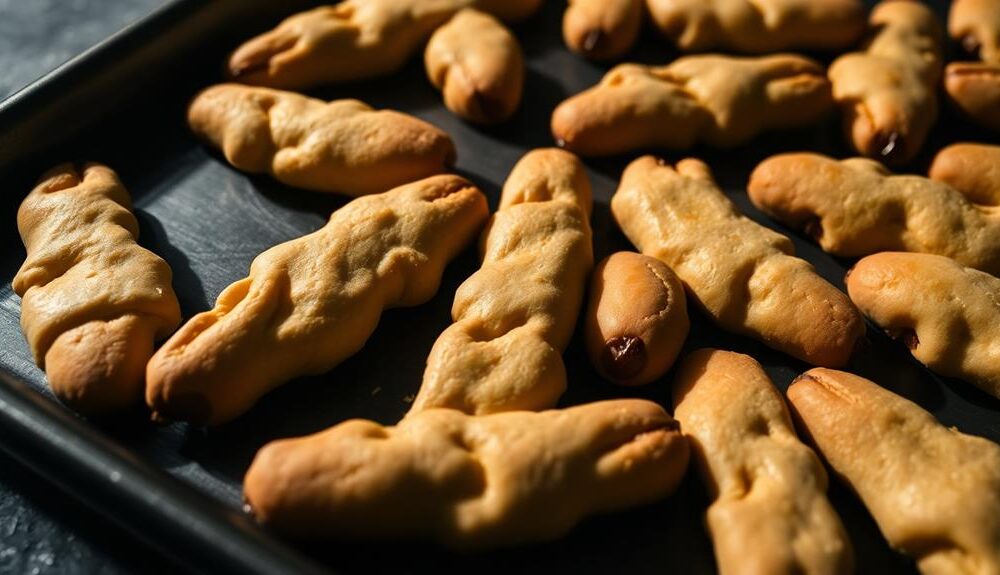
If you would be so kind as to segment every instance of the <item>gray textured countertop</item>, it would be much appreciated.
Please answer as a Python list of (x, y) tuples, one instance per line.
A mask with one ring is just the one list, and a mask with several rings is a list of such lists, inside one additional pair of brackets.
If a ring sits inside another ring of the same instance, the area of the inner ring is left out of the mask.
[[(31, 575), (84, 573), (97, 575), (157, 571), (156, 564), (149, 564), (149, 551), (137, 546), (118, 529), (37, 480), (26, 470), (0, 453), (0, 573)], [(0, 0), (0, 101), (161, 4), (166, 0)]]

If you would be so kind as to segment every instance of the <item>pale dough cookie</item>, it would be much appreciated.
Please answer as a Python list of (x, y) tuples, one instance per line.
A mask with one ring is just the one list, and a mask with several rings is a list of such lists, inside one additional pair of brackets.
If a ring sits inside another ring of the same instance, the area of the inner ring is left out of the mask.
[(962, 194), (946, 184), (919, 176), (893, 175), (879, 162), (862, 158), (839, 161), (815, 154), (795, 153), (772, 157), (758, 166), (751, 177), (747, 192), (755, 206), (793, 228), (802, 229), (819, 242), (825, 251), (844, 257), (858, 257), (882, 251), (908, 251), (946, 255), (972, 267), (995, 274), (1000, 273), (1000, 208), (974, 205)]
[(521, 48), (517, 40), (505, 26), (494, 17), (479, 11), (468, 9), (460, 12), (433, 34), (425, 50), (425, 68), (432, 84), (443, 92), (445, 106), (461, 118), (480, 124), (494, 124), (509, 119), (517, 110), (521, 100), (524, 81), (524, 61)]
[(951, 37), (961, 43), (963, 48), (975, 59), (993, 63), (1000, 63), (1000, 3), (995, 0), (953, 0), (949, 14), (948, 30)]
[(945, 74), (945, 88), (952, 103), (974, 120), (991, 129), (1000, 131), (1000, 3), (995, 0), (956, 0), (952, 3), (949, 18), (949, 34), (960, 42), (971, 57), (982, 62), (956, 62), (948, 65)]
[(846, 281), (850, 297), (861, 311), (892, 336), (902, 340), (916, 358), (937, 373), (966, 380), (996, 397), (1000, 397), (1000, 279), (983, 272), (965, 267), (946, 257), (933, 255), (886, 252), (862, 258), (851, 271)]
[(28, 255), (13, 281), (13, 289), (21, 298), (21, 324), (37, 364), (45, 370), (52, 390), (61, 400), (84, 414), (97, 415), (128, 407), (141, 399), (146, 364), (153, 352), (154, 340), (168, 336), (182, 321), (178, 301), (171, 286), (171, 270), (165, 261), (136, 243), (140, 226), (131, 211), (131, 198), (112, 169), (98, 164), (87, 164), (81, 172), (66, 163), (46, 173), (18, 209), (17, 224)]
[(787, 238), (744, 217), (717, 187), (707, 165), (693, 158), (679, 162), (675, 169), (649, 155), (630, 163), (610, 204), (615, 218), (624, 233), (641, 252), (664, 261), (681, 278), (693, 299), (722, 329), (755, 338), (776, 349), (814, 365), (839, 366), (846, 364), (865, 329), (862, 317), (846, 295), (820, 277), (809, 263), (794, 256), (793, 243)]
[(720, 573), (725, 574), (845, 574), (853, 572), (852, 547), (843, 526), (826, 496), (827, 474), (815, 452), (798, 440), (784, 399), (758, 363), (747, 355), (704, 348), (689, 355), (682, 363), (674, 385), (675, 416), (691, 442), (692, 452), (713, 499), (706, 516)]
[(854, 374), (816, 368), (801, 376), (788, 390), (788, 396), (805, 430), (834, 471), (858, 494), (892, 547), (914, 557), (921, 572), (930, 575), (995, 575), (1000, 573), (1000, 445), (944, 426), (922, 408)]
[(421, 386), (410, 413), (433, 407), (447, 407), (474, 414), (516, 410), (538, 410), (553, 407), (567, 385), (562, 353), (571, 338), (584, 294), (586, 279), (593, 262), (590, 217), (592, 201), (590, 183), (583, 164), (570, 153), (555, 149), (542, 149), (530, 152), (517, 163), (505, 184), (498, 209), (483, 237), (483, 266), (458, 288), (451, 313), (455, 322), (441, 334), (430, 353)]
[(542, 4), (540, 0), (346, 0), (334, 5), (320, 7), (291, 16), (282, 22), (274, 29), (248, 41), (231, 55), (228, 66), (230, 75), (241, 82), (290, 89), (303, 89), (323, 84), (347, 82), (388, 75), (400, 68), (419, 50), (435, 30), (463, 8), (477, 8), (505, 20), (519, 20), (532, 14)]
[(572, 50), (594, 60), (615, 60), (631, 50), (639, 35), (643, 19), (644, 9), (643, 0), (570, 0), (564, 15), (562, 27), (565, 43)]
[(950, 185), (969, 199), (972, 203), (988, 206), (1000, 206), (1000, 146), (968, 143), (962, 143), (949, 146), (941, 150), (935, 157), (929, 171), (930, 178)]
[(622, 509), (658, 500), (674, 491), (686, 469), (689, 449), (675, 422), (658, 404), (639, 400), (620, 400), (595, 403), (563, 410), (471, 416), (449, 409), (433, 409), (410, 415), (394, 427), (384, 427), (371, 421), (352, 420), (309, 437), (273, 442), (259, 451), (244, 480), (244, 493), (258, 520), (281, 532), (315, 539), (324, 537), (428, 540), (463, 549), (505, 546), (554, 539), (566, 533), (585, 516)]
[(147, 369), (147, 401), (155, 415), (207, 424), (221, 424), (247, 411), (262, 395), (297, 376), (324, 373), (359, 350), (374, 330), (383, 309), (422, 304), (436, 293), (444, 267), (475, 235), (489, 214), (484, 195), (463, 178), (447, 175), (428, 178), (380, 194), (358, 198), (332, 214), (328, 223), (320, 230), (269, 249), (253, 260), (248, 277), (229, 286), (219, 296), (214, 309), (194, 316), (155, 354)]
[(742, 58), (714, 55), (683, 57), (664, 67), (651, 67), (635, 64), (622, 64), (609, 71), (597, 86), (574, 96), (560, 104), (553, 113), (551, 127), (554, 137), (568, 149), (589, 156), (619, 154), (650, 147), (685, 149), (702, 142), (719, 148), (741, 145), (764, 131), (802, 126), (818, 121), (832, 107), (830, 85), (821, 66), (809, 59), (792, 55), (778, 55), (759, 58)]
[(682, 51), (702, 51), (718, 49), (746, 53), (762, 54), (786, 50), (842, 50), (850, 47), (863, 35), (865, 24), (865, 10), (863, 2), (856, 0), (647, 0), (648, 9), (657, 28)]
[(882, 2), (872, 11), (869, 21), (871, 36), (862, 51), (841, 56), (829, 68), (829, 77), (833, 85), (833, 94), (843, 113), (844, 129), (850, 143), (861, 154), (895, 164), (908, 162), (918, 153), (938, 115), (937, 89), (941, 77), (943, 33), (941, 26), (931, 9), (919, 1), (895, 0)]
[(641, 385), (649, 383), (663, 376), (674, 363), (688, 334), (690, 327), (683, 285), (678, 277), (666, 264), (652, 257), (631, 252), (618, 252), (603, 260), (594, 270), (586, 319), (585, 342), (591, 363), (605, 378), (622, 385)]
[(957, 62), (948, 65), (945, 74), (945, 88), (951, 102), (966, 115), (979, 124), (994, 131), (1000, 131), (1000, 63)]
[(377, 111), (357, 100), (347, 99), (327, 102), (288, 92), (223, 83), (205, 90), (194, 99), (188, 111), (188, 122), (193, 131), (221, 150), (232, 165), (245, 172), (270, 174), (281, 182), (300, 188), (356, 196), (379, 192), (426, 177), (445, 172), (455, 161), (455, 147), (447, 133), (413, 116), (390, 110)]

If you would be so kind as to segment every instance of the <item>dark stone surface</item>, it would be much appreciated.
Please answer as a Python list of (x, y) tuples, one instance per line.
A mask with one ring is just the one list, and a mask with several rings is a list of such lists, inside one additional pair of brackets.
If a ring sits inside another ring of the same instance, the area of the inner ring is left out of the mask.
[[(125, 533), (39, 481), (20, 465), (0, 454), (0, 573), (32, 575), (82, 573), (100, 575), (156, 571), (155, 566), (148, 565), (149, 551), (135, 545)], [(0, 101), (161, 4), (163, 0), (0, 0)]]
[(128, 24), (137, 20), (158, 6), (167, 3), (161, 0), (0, 0), (0, 101)]

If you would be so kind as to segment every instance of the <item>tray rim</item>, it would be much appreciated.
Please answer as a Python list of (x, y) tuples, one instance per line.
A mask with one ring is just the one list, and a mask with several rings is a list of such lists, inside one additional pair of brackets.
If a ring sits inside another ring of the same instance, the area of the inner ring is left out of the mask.
[[(0, 453), (21, 464), (28, 471), (116, 525), (166, 559), (194, 572), (266, 574), (277, 573), (328, 574), (332, 571), (263, 530), (255, 522), (136, 455), (102, 431), (32, 387), (4, 366), (0, 366)], [(57, 102), (63, 89), (107, 72), (124, 53), (133, 53), (152, 37), (161, 35), (192, 19), (211, 4), (198, 0), (170, 0), (0, 101), (0, 173), (10, 172), (13, 156), (32, 157), (39, 149), (13, 153), (6, 149), (47, 106)]]

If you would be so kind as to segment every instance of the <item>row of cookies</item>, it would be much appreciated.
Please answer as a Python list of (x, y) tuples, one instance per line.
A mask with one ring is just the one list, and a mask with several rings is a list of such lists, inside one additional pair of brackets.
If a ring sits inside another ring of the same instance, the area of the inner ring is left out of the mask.
[(284, 89), (302, 89), (318, 85), (354, 81), (393, 74), (423, 45), (426, 71), (431, 83), (442, 92), (446, 107), (468, 121), (485, 124), (497, 123), (509, 118), (519, 107), (523, 87), (524, 67), (523, 56), (518, 41), (500, 20), (519, 20), (530, 14), (541, 2), (537, 0), (511, 2), (459, 0), (380, 0), (359, 2), (348, 0), (335, 5), (321, 7), (292, 16), (270, 31), (247, 42), (233, 53), (227, 65), (231, 78), (240, 82)]
[[(669, 493), (684, 470), (687, 448), (663, 409), (645, 402), (606, 402), (559, 412), (507, 413), (550, 408), (566, 384), (558, 352), (565, 346), (580, 299), (590, 259), (580, 256), (589, 208), (576, 161), (552, 151), (525, 159), (526, 167), (512, 173), (512, 190), (485, 235), (484, 267), (456, 297), (455, 323), (435, 346), (414, 412), (394, 429), (356, 422), (289, 446), (247, 473), (247, 493), (261, 518), (291, 531), (338, 532), (329, 512), (355, 532), (383, 536), (388, 523), (402, 534), (418, 525), (440, 539), (475, 546), (553, 537), (585, 514), (646, 502)], [(296, 374), (324, 371), (360, 347), (385, 306), (416, 304), (432, 295), (447, 260), (473, 237), (486, 216), (484, 201), (469, 183), (445, 176), (415, 183), (338, 211), (324, 230), (261, 254), (248, 276), (222, 293), (215, 309), (195, 317), (149, 362), (148, 400), (160, 415), (216, 424), (246, 409), (257, 397)], [(676, 167), (682, 182), (666, 186), (677, 207), (650, 214), (645, 194), (668, 178), (644, 158), (632, 173), (635, 200), (623, 193), (620, 221), (642, 250), (676, 266), (700, 305), (720, 324), (819, 365), (838, 365), (848, 355), (862, 323), (850, 302), (790, 254), (788, 242), (749, 225), (718, 192), (705, 165), (690, 161)], [(247, 88), (227, 87), (253, 104), (245, 116), (262, 115), (253, 132), (271, 139), (245, 138), (246, 128), (231, 130), (233, 146), (264, 149), (260, 171), (269, 171), (283, 150), (294, 150), (326, 130), (287, 135), (281, 130), (312, 109), (332, 123), (343, 115), (380, 114), (357, 105), (326, 115), (317, 101)], [(670, 210), (695, 209), (716, 231), (735, 230), (752, 239), (745, 251), (695, 254), (728, 269), (737, 280), (718, 289), (702, 265), (684, 266), (693, 249), (648, 229), (672, 221)], [(44, 248), (55, 232), (43, 214), (26, 209), (25, 237), (38, 237), (28, 254), (38, 258), (25, 285), (51, 289), (52, 299), (36, 306), (41, 357), (48, 358), (46, 329), (58, 340), (61, 328), (43, 314), (60, 311), (57, 263), (47, 264)], [(145, 310), (143, 298), (157, 290), (156, 307), (172, 299), (160, 263), (143, 261), (135, 273), (152, 275), (142, 294), (100, 294), (108, 303), (87, 303), (90, 316), (163, 321), (169, 313)], [(646, 365), (634, 342), (655, 340), (618, 326), (620, 345), (599, 334), (596, 355), (618, 373), (642, 372)], [(114, 241), (80, 223), (81, 235), (100, 238), (79, 261), (94, 262), (96, 282), (115, 251), (135, 252), (134, 241), (115, 228)], [(507, 307), (489, 295), (519, 269), (545, 269), (551, 279), (534, 291), (510, 290)], [(70, 185), (65, 189), (102, 190), (81, 211), (123, 194), (120, 184), (86, 180), (93, 169), (110, 179), (102, 168), (91, 167), (78, 175), (68, 168)], [(815, 294), (818, 302), (799, 323), (776, 303), (800, 293)], [(431, 155), (435, 171), (449, 160), (440, 136), (413, 154), (418, 165)], [(284, 154), (290, 174), (303, 167), (321, 173), (326, 159), (316, 152), (302, 156)], [(98, 218), (129, 233), (120, 198), (115, 209), (100, 208)], [(534, 216), (501, 213), (518, 205), (557, 204)], [(323, 357), (301, 357), (298, 341), (322, 341)], [(122, 348), (109, 339), (110, 353), (94, 355), (88, 342), (78, 358), (112, 358)], [(784, 296), (753, 289), (774, 281), (792, 286)], [(414, 478), (430, 478), (439, 491), (412, 491)], [(552, 242), (551, 254), (535, 254), (530, 239)], [(669, 294), (669, 270), (649, 271)], [(360, 322), (343, 334), (330, 323), (340, 319)], [(331, 484), (300, 484), (320, 470)], [(342, 485), (360, 467), (370, 468), (372, 474)], [(414, 498), (428, 501), (425, 508), (392, 504)], [(207, 374), (218, 389), (189, 385)], [(529, 471), (539, 470), (539, 485), (523, 485)], [(253, 358), (280, 358), (269, 370)], [(280, 104), (292, 101), (303, 106), (282, 113)], [(338, 296), (316, 302), (316, 290)], [(414, 126), (414, 135), (434, 132), (426, 126)], [(356, 254), (342, 248), (348, 244), (367, 248)], [(562, 475), (567, 468), (579, 471), (570, 482)], [(80, 343), (96, 340), (72, 335), (66, 341)], [(391, 147), (383, 159), (406, 155)], [(206, 112), (206, 124), (225, 115)], [(349, 168), (371, 157), (360, 153)], [(100, 330), (116, 320), (97, 319)], [(525, 428), (538, 433), (518, 441)], [(150, 356), (126, 350), (128, 358)], [(421, 178), (407, 173), (403, 182)]]
[[(259, 519), (287, 533), (344, 537), (412, 537), (429, 539), (460, 548), (476, 548), (552, 538), (586, 514), (668, 495), (687, 456), (664, 425), (653, 436), (670, 435), (669, 462), (659, 461), (662, 482), (654, 486), (622, 473), (621, 459), (631, 457), (629, 468), (652, 469), (649, 446), (616, 442), (605, 408), (616, 408), (621, 426), (641, 427), (623, 403), (611, 402), (536, 414), (504, 412), (502, 397), (532, 396), (532, 388), (551, 389), (543, 376), (549, 363), (526, 350), (548, 350), (552, 343), (535, 336), (539, 309), (544, 319), (556, 301), (580, 302), (578, 298), (534, 300), (553, 289), (578, 287), (582, 276), (548, 275), (542, 290), (513, 294), (510, 307), (489, 297), (500, 276), (520, 277), (518, 262), (549, 269), (543, 262), (573, 254), (565, 248), (526, 251), (516, 224), (506, 222), (486, 232), (483, 268), (458, 291), (454, 313), (456, 323), (442, 335), (430, 357), (421, 396), (453, 398), (454, 411), (441, 411), (420, 400), (399, 425), (390, 428), (353, 420), (312, 436), (277, 442), (262, 449), (246, 476), (247, 497)], [(1000, 494), (1000, 448), (990, 442), (946, 429), (920, 408), (852, 374), (817, 368), (803, 375), (788, 392), (806, 433), (835, 470), (861, 496), (892, 545), (912, 555), (926, 572), (992, 572), (1000, 563), (1000, 526), (995, 517)], [(797, 440), (784, 404), (758, 364), (745, 356), (709, 351), (692, 354), (678, 373), (675, 394), (676, 413), (715, 499), (708, 516), (720, 566), (725, 570), (748, 565), (772, 571), (845, 572), (852, 568), (851, 548), (838, 518), (825, 498), (826, 474), (815, 455)], [(659, 262), (685, 249), (663, 247), (664, 213), (701, 214), (709, 238), (719, 233), (712, 210), (690, 210), (691, 197), (719, 195), (704, 164), (690, 159), (674, 169), (645, 157), (630, 166), (612, 208), (620, 224), (639, 246), (653, 245)], [(771, 317), (763, 329), (780, 334), (781, 309), (751, 299), (730, 301), (747, 316)], [(559, 158), (555, 151), (541, 151), (522, 159), (508, 183), (497, 218), (509, 208), (513, 182), (532, 181), (522, 170), (544, 164), (542, 154)], [(720, 266), (725, 275), (732, 246), (687, 255), (705, 267)], [(804, 299), (831, 297), (818, 283), (787, 275)], [(788, 260), (757, 256), (758, 247), (748, 249), (751, 265), (796, 270)], [(666, 305), (650, 310), (666, 325), (686, 329), (686, 319)], [(584, 447), (603, 444), (585, 422), (608, 427), (605, 441), (616, 451), (595, 453)], [(653, 291), (669, 301), (670, 287), (661, 270), (651, 269)], [(637, 272), (649, 262), (613, 256), (605, 265)], [(528, 385), (522, 385), (497, 347), (528, 368)], [(501, 240), (508, 263), (500, 266), (489, 245)], [(557, 196), (551, 192), (519, 195), (547, 203)], [(561, 435), (569, 427), (586, 439), (582, 444)], [(702, 234), (693, 226), (678, 229), (682, 237)], [(562, 494), (573, 493), (576, 506), (563, 506)], [(608, 503), (633, 488), (629, 502)], [(565, 449), (551, 448), (549, 439), (559, 437)], [(633, 295), (639, 282), (621, 282)], [(451, 392), (426, 394), (429, 385)], [(633, 440), (654, 441), (641, 431)], [(593, 294), (603, 301), (610, 287)], [(526, 409), (544, 406), (532, 398)], [(441, 379), (441, 362), (451, 366)], [(491, 414), (462, 417), (455, 412)], [(556, 223), (555, 238), (566, 224)]]
[[(534, 14), (542, 4), (542, 0), (517, 0), (505, 2), (493, 0), (349, 0), (296, 14), (238, 48), (229, 58), (228, 71), (232, 79), (250, 84), (287, 89), (307, 89), (318, 85), (348, 82), (394, 73), (426, 43), (435, 44), (434, 35), (455, 35), (463, 27), (469, 36), (488, 28), (460, 26), (449, 20), (461, 11), (474, 11), (491, 15), (506, 22), (518, 22)], [(646, 13), (669, 41), (682, 51), (722, 50), (753, 54), (795, 50), (846, 50), (856, 43), (864, 32), (864, 6), (860, 0), (771, 0), (763, 8), (750, 0), (671, 1), (657, 0), (572, 0), (563, 17), (563, 35), (568, 48), (595, 59), (618, 59), (634, 45)], [(472, 57), (427, 48), (428, 69), (432, 51), (453, 62), (464, 60), (476, 68), (488, 55), (477, 47), (478, 37), (457, 38), (463, 48), (474, 47)], [(441, 27), (455, 26), (454, 32), (441, 33)]]
[[(481, 242), (482, 266), (458, 288), (452, 310), (454, 323), (440, 335), (429, 355), (420, 389), (409, 413), (394, 427), (355, 419), (310, 436), (273, 442), (261, 448), (244, 479), (244, 494), (256, 518), (283, 533), (312, 537), (429, 539), (455, 548), (481, 548), (551, 539), (564, 533), (585, 516), (655, 501), (674, 492), (687, 466), (689, 446), (672, 418), (656, 403), (621, 399), (553, 411), (568, 382), (561, 357), (576, 323), (592, 261), (590, 184), (581, 161), (568, 152), (550, 149), (530, 152), (517, 163), (504, 186), (498, 210), (486, 226)], [(691, 253), (691, 265), (676, 267), (695, 298), (725, 328), (760, 338), (768, 344), (815, 363), (844, 364), (864, 329), (859, 315), (846, 297), (819, 277), (806, 262), (790, 256), (790, 241), (740, 216), (714, 184), (706, 166), (692, 159), (675, 170), (645, 157), (627, 170), (612, 208), (618, 220), (649, 256), (618, 254), (604, 263), (588, 308), (588, 339), (598, 342), (598, 365), (610, 366), (613, 374), (655, 379), (674, 359), (658, 357), (663, 348), (676, 357), (688, 329), (682, 284), (666, 264)], [(191, 366), (221, 365), (208, 347), (173, 347), (176, 335), (162, 349), (175, 348)], [(238, 348), (241, 330), (229, 329), (225, 338), (208, 330), (196, 336)], [(800, 293), (817, 305), (797, 312), (776, 302)], [(664, 219), (681, 212), (696, 220), (667, 235)], [(261, 349), (238, 353), (247, 371), (264, 360)], [(223, 374), (203, 373), (187, 387), (204, 389)], [(789, 287), (772, 296), (759, 289), (772, 282)], [(764, 270), (754, 278), (731, 271), (750, 267)], [(705, 239), (726, 232), (734, 242), (710, 242)], [(643, 280), (633, 281), (616, 271), (629, 270)], [(149, 376), (160, 376), (154, 356)], [(715, 286), (716, 278), (732, 276), (726, 285)], [(625, 298), (645, 302), (642, 306), (622, 303)], [(731, 254), (737, 241), (749, 247)], [(165, 409), (176, 397), (163, 395)], [(616, 339), (634, 342), (617, 349)], [(680, 235), (682, 245), (669, 245)]]
[[(565, 152), (543, 149), (520, 161), (505, 187), (501, 207), (485, 234), (483, 266), (456, 294), (455, 324), (444, 332), (432, 352), (419, 397), (411, 413), (394, 429), (354, 420), (312, 437), (279, 442), (264, 448), (247, 474), (246, 494), (261, 520), (289, 533), (365, 536), (425, 536), (458, 547), (492, 546), (556, 537), (586, 515), (656, 500), (672, 492), (686, 467), (687, 447), (671, 418), (657, 405), (640, 401), (614, 401), (533, 415), (524, 411), (551, 408), (566, 384), (559, 353), (566, 343), (581, 301), (589, 260), (589, 185), (580, 162)], [(320, 348), (334, 355), (364, 339), (374, 323), (334, 331), (331, 319), (355, 320), (336, 310), (371, 309), (375, 319), (383, 306), (427, 299), (424, 288), (435, 287), (448, 252), (474, 233), (485, 216), (483, 197), (457, 178), (441, 175), (383, 194), (361, 198), (336, 213), (324, 230), (270, 250), (256, 260), (248, 277), (222, 293), (215, 310), (194, 317), (158, 353), (149, 366), (151, 386), (159, 370), (202, 377), (212, 385), (164, 386), (176, 393), (164, 401), (182, 417), (212, 423), (244, 407), (284, 374), (269, 373), (268, 364), (307, 373), (311, 359), (290, 351), (297, 337), (330, 342)], [(688, 160), (674, 169), (645, 157), (629, 168), (613, 206), (617, 220), (641, 248), (675, 264), (699, 301), (698, 268), (753, 265), (778, 284), (820, 300), (837, 296), (801, 264), (774, 248), (768, 235), (729, 261), (730, 244), (696, 255), (690, 246), (665, 246), (668, 213), (692, 213), (691, 202), (725, 203), (703, 163)], [(749, 554), (756, 561), (842, 568), (850, 564), (850, 549), (823, 493), (826, 475), (794, 441), (766, 470), (788, 464), (793, 470), (794, 498), (771, 492), (761, 503), (799, 501), (814, 514), (803, 527), (797, 514), (773, 514), (768, 526), (778, 535), (801, 527), (807, 544), (788, 537), (769, 552)], [(923, 536), (939, 537), (931, 549), (911, 548), (923, 562), (990, 561), (996, 532), (986, 515), (955, 523), (939, 513), (897, 535), (894, 502), (883, 503), (879, 488), (886, 482), (908, 482), (903, 473), (879, 475), (836, 461), (839, 435), (829, 436), (830, 448), (808, 427), (824, 454), (870, 505), (892, 543), (905, 549)], [(899, 399), (898, 407), (881, 406), (895, 417), (911, 418), (928, 429), (929, 449), (944, 443), (970, 473), (953, 487), (946, 478), (918, 483), (914, 489), (943, 491), (958, 499), (974, 488), (995, 496), (994, 445), (941, 431), (929, 416)], [(56, 173), (32, 193), (104, 207), (104, 195), (123, 194), (110, 172), (91, 165), (81, 178)], [(750, 297), (722, 302), (761, 322), (729, 329), (759, 329), (758, 336), (775, 346), (790, 335), (780, 324), (793, 318), (753, 291), (754, 279), (744, 277)], [(739, 529), (759, 513), (738, 504), (734, 512), (722, 492), (709, 515), (721, 565), (734, 559), (742, 542)], [(715, 235), (730, 227), (751, 239), (756, 234), (729, 209), (698, 207), (702, 225), (679, 229), (684, 236)], [(697, 447), (734, 415), (723, 413), (705, 431), (679, 400), (678, 417)], [(724, 448), (695, 451), (712, 473), (758, 480), (750, 471), (732, 471)], [(30, 207), (23, 212), (27, 237), (41, 238), (52, 222)], [(95, 268), (117, 248), (134, 249), (134, 235), (114, 241), (99, 235)], [(838, 334), (826, 316), (816, 315), (799, 332)], [(312, 291), (334, 268), (355, 272), (337, 284)], [(456, 238), (420, 225), (438, 219), (449, 229), (468, 229)], [(271, 383), (231, 386), (233, 372), (246, 381), (261, 372)], [(787, 434), (790, 427), (779, 418), (765, 425), (767, 436)], [(875, 445), (893, 455), (891, 426)], [(373, 249), (371, 254), (342, 249), (342, 238)], [(516, 283), (521, 288), (498, 300), (493, 292)], [(664, 313), (664, 323), (686, 325), (679, 314)], [(529, 289), (509, 278), (536, 278)], [(742, 432), (731, 440), (737, 447), (752, 436)], [(933, 468), (940, 455), (916, 463)], [(863, 380), (829, 372), (863, 387)], [(814, 406), (821, 427), (826, 408)], [(377, 271), (357, 264), (375, 260)], [(94, 193), (99, 201), (84, 200), (83, 193)], [(859, 394), (886, 393), (865, 387)], [(29, 260), (42, 256), (29, 246)], [(809, 349), (811, 341), (789, 343)], [(682, 265), (690, 257), (703, 265)], [(805, 382), (824, 381), (813, 373)], [(334, 259), (333, 268), (316, 264)], [(420, 507), (399, 502), (425, 501)], [(108, 219), (123, 218), (112, 209)]]
[(863, 257), (845, 279), (850, 297), (876, 324), (904, 342), (918, 359), (937, 373), (966, 380), (1000, 398), (1000, 350), (996, 332), (1000, 320), (1000, 216), (1000, 147), (980, 144), (957, 144), (943, 149), (935, 158), (928, 177), (892, 174), (881, 164), (861, 157), (839, 161), (812, 153), (783, 154), (767, 159), (755, 168), (747, 188), (751, 202), (760, 210), (793, 229), (804, 230), (825, 251), (841, 257)]
[[(556, 140), (573, 151), (587, 155), (617, 154), (653, 146), (686, 149), (699, 142), (725, 147), (743, 144), (762, 131), (812, 124), (837, 104), (842, 110), (847, 138), (860, 154), (896, 164), (908, 163), (920, 150), (938, 115), (937, 93), (943, 70), (943, 30), (931, 10), (918, 1), (883, 2), (870, 13), (863, 50), (840, 56), (826, 74), (814, 60), (788, 54), (747, 58), (719, 55), (684, 57), (663, 68), (626, 64), (611, 70), (597, 87), (567, 100), (552, 115), (552, 130)], [(520, 2), (502, 9), (487, 2), (408, 0), (404, 2), (369, 2), (357, 7), (349, 1), (296, 15), (238, 49), (228, 63), (232, 77), (246, 83), (297, 89), (387, 75), (398, 68), (426, 41), (425, 63), (432, 83), (443, 91), (446, 106), (467, 120), (489, 124), (507, 119), (518, 107), (523, 86), (523, 58), (516, 39), (499, 21), (481, 10), (514, 20), (530, 15), (541, 2)], [(720, 48), (755, 54), (800, 48), (846, 49), (865, 32), (864, 8), (857, 0), (828, 0), (806, 3), (796, 0), (776, 0), (764, 10), (747, 0), (720, 2), (651, 2), (647, 9), (660, 28), (684, 50)], [(1000, 74), (996, 73), (992, 47), (1000, 29), (1000, 9), (982, 0), (961, 0), (953, 4), (949, 29), (965, 45), (982, 46), (983, 64), (955, 63), (948, 68), (945, 85), (952, 99), (976, 121), (995, 128), (1000, 101)], [(597, 55), (631, 44), (644, 9), (637, 0), (609, 2), (571, 2), (563, 26), (570, 47)]]
[[(942, 74), (943, 32), (933, 12), (919, 1), (881, 2), (869, 16), (869, 34), (861, 51), (842, 55), (826, 71), (813, 60), (789, 54), (744, 58), (714, 54), (682, 57), (663, 68), (624, 63), (608, 72), (599, 85), (563, 102), (552, 114), (552, 133), (569, 149), (585, 155), (620, 154), (652, 147), (687, 149), (699, 143), (725, 148), (745, 143), (763, 131), (809, 125), (821, 119), (835, 104), (840, 107), (848, 140), (859, 154), (895, 164), (907, 163), (919, 152), (938, 115), (938, 87)], [(951, 93), (964, 92), (966, 100), (979, 102), (973, 117), (988, 126), (997, 122), (987, 117), (1000, 109), (1000, 84), (971, 88), (973, 73), (949, 71), (947, 85)], [(959, 1), (953, 4), (953, 33), (968, 38), (963, 23), (976, 2)], [(993, 35), (1000, 35), (1000, 21), (994, 18)]]

